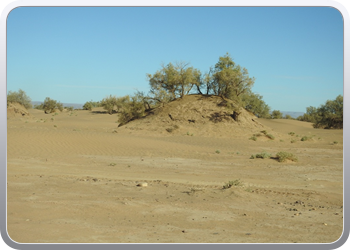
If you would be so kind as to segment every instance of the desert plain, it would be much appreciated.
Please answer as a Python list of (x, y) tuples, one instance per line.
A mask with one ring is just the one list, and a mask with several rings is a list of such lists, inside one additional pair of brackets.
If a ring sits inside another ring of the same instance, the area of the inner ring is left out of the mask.
[[(339, 240), (343, 231), (343, 130), (314, 129), (311, 123), (285, 119), (259, 119), (254, 117), (251, 125), (247, 125), (248, 120), (240, 122), (220, 120), (220, 112), (205, 121), (204, 113), (214, 111), (202, 104), (191, 105), (180, 103), (151, 120), (133, 121), (118, 128), (118, 113), (109, 115), (101, 108), (67, 111), (45, 114), (43, 110), (29, 109), (26, 114), (8, 109), (7, 132), (7, 232), (12, 240), (19, 243), (329, 243)], [(298, 157), (297, 161), (278, 162), (274, 157), (280, 150), (291, 153)], [(251, 156), (263, 152), (271, 154), (271, 158), (263, 159), (259, 158), (251, 159)], [(193, 110), (194, 119), (175, 119), (181, 115), (191, 115)], [(267, 131), (274, 139), (267, 138), (261, 131)], [(196, 113), (200, 113), (203, 120), (198, 120)], [(307, 136), (309, 140), (301, 141), (302, 136)], [(233, 186), (224, 186), (230, 182)], [(256, 134), (256, 141), (251, 139)]]

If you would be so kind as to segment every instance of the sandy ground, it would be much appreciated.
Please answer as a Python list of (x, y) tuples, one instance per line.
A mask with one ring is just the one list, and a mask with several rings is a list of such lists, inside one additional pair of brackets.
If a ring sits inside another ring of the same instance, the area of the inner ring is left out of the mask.
[[(343, 130), (313, 129), (310, 123), (288, 120), (259, 120), (275, 137), (274, 141), (261, 137), (257, 141), (249, 140), (251, 133), (239, 133), (229, 138), (221, 135), (232, 131), (221, 131), (217, 136), (214, 132), (216, 125), (212, 123), (210, 136), (197, 135), (195, 124), (190, 133), (162, 134), (122, 127), (118, 128), (117, 115), (110, 115), (99, 112), (79, 111), (45, 114), (38, 110), (29, 110), (30, 117), (12, 117), (8, 119), (7, 142), (7, 230), (12, 240), (22, 243), (76, 243), (81, 242), (108, 243), (234, 243), (297, 242), (328, 243), (336, 241), (343, 232)], [(298, 156), (298, 162), (280, 163), (273, 159), (250, 159), (250, 155), (265, 151), (274, 155), (280, 151), (290, 152)], [(223, 185), (230, 181), (235, 181), (237, 185), (223, 190)], [(312, 141), (300, 141), (301, 136), (313, 136)], [(144, 182), (149, 184), (144, 188), (136, 185)], [(294, 137), (287, 134), (295, 131)]]

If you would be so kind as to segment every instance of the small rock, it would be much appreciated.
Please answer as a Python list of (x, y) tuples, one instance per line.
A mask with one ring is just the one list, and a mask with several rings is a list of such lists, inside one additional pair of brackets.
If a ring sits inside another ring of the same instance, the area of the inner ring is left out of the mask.
[(327, 226), (327, 223), (322, 223), (326, 226)]

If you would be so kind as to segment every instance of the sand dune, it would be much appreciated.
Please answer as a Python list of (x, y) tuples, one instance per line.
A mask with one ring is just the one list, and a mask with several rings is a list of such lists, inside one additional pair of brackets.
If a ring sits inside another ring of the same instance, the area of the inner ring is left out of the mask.
[[(257, 126), (240, 126), (231, 121), (227, 123), (205, 122), (181, 122), (177, 130), (170, 133), (165, 129), (173, 125), (169, 118), (159, 116), (147, 127), (147, 118), (118, 127), (118, 114), (108, 115), (101, 109), (96, 109), (91, 112), (82, 110), (47, 114), (39, 110), (29, 110), (29, 115), (8, 115), (7, 140), (7, 192), (8, 196), (7, 227), (9, 236), (15, 241), (23, 243), (28, 242), (105, 242), (122, 243), (126, 242), (183, 243), (226, 242), (334, 242), (341, 236), (343, 227), (343, 130), (313, 129), (310, 123), (291, 120), (272, 120), (256, 119)], [(275, 155), (278, 151), (286, 151), (298, 156), (298, 162), (281, 163), (274, 159), (250, 159), (250, 155), (265, 152)], [(256, 141), (248, 139), (261, 130), (265, 130), (275, 136), (274, 141), (260, 135)], [(236, 181), (237, 186), (226, 189), (221, 188), (230, 181)], [(302, 136), (310, 137), (309, 141), (300, 141)], [(147, 187), (136, 186), (142, 182), (147, 182)]]

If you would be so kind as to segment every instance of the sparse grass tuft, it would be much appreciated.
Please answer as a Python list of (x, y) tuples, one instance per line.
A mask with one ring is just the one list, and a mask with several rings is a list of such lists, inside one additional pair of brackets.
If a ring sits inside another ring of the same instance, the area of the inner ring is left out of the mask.
[(283, 162), (287, 160), (296, 161), (294, 162), (298, 161), (298, 159), (294, 154), (286, 152), (281, 151), (276, 154), (276, 159), (277, 157), (278, 162)]
[(220, 150), (216, 150), (215, 153), (220, 154)]
[(292, 141), (291, 139), (291, 143), (294, 143), (298, 140), (293, 139)]
[(333, 144), (333, 145), (338, 144), (338, 141), (334, 141)]
[(113, 162), (114, 163), (110, 163), (109, 166), (115, 166), (117, 164)]
[(267, 131), (265, 130), (261, 131), (259, 131), (265, 135), (267, 135)]
[(255, 136), (251, 136), (253, 137), (249, 138), (250, 140), (257, 141), (257, 137)]
[(274, 136), (270, 134), (266, 134), (266, 138), (267, 137), (272, 140), (276, 139), (275, 138)]
[(292, 136), (296, 135), (295, 134), (295, 132), (289, 132), (288, 134)]
[(232, 187), (233, 186), (240, 186), (242, 185), (242, 181), (241, 183), (240, 179), (235, 179), (237, 180), (227, 182), (224, 186), (223, 184), (223, 189), (227, 189)]
[(304, 136), (301, 138), (301, 141), (308, 141), (312, 139), (312, 137)]

